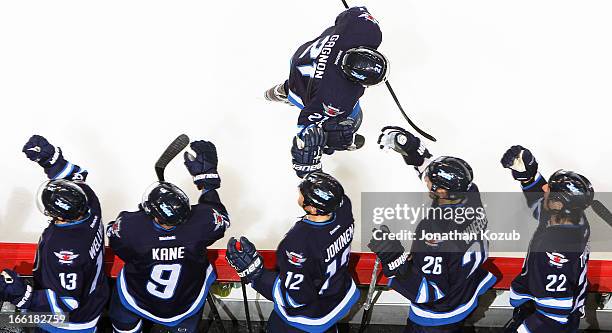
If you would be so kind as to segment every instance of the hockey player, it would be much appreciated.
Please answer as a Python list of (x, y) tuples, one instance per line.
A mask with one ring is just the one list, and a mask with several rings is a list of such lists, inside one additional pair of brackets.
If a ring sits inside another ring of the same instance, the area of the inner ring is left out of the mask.
[(230, 224), (227, 212), (216, 191), (220, 186), (220, 179), (217, 170), (217, 152), (213, 143), (205, 141), (195, 141), (190, 145), (197, 156), (185, 153), (185, 164), (196, 185), (202, 192), (197, 204), (190, 206), (188, 196), (175, 185), (167, 182), (156, 182), (146, 191), (138, 211), (120, 213), (116, 220), (108, 225), (107, 232), (111, 248), (126, 263), (118, 277), (116, 290), (112, 297), (109, 313), (114, 331), (119, 333), (138, 332), (142, 330), (142, 319), (164, 326), (166, 331), (183, 333), (196, 332), (210, 286), (216, 279), (216, 275), (207, 257), (207, 248), (223, 236)]
[(108, 299), (109, 293), (107, 278), (103, 270), (104, 246), (104, 232), (102, 223), (100, 206), (97, 196), (85, 182), (88, 172), (80, 167), (69, 162), (65, 159), (60, 148), (52, 145), (43, 136), (33, 135), (25, 145), (23, 151), (29, 159), (36, 162), (42, 167), (50, 180), (44, 183), (39, 190), (38, 197), (39, 208), (50, 218), (50, 223), (43, 232), (38, 245), (33, 273), (34, 286), (29, 285), (13, 271), (5, 270), (0, 281), (0, 295), (3, 300), (7, 300), (23, 310), (67, 315), (70, 321), (56, 327), (50, 324), (39, 324), (39, 330), (51, 332), (95, 332), (102, 311)]
[(315, 332), (337, 332), (336, 323), (346, 315), (359, 298), (359, 292), (348, 270), (350, 251), (354, 233), (354, 223), (351, 203), (339, 182), (331, 176), (322, 172), (308, 174), (299, 186), (298, 203), (307, 214), (292, 227), (280, 243), (276, 251), (278, 271), (264, 270), (263, 261), (253, 244), (245, 237), (241, 237), (239, 243), (232, 237), (228, 243), (226, 258), (244, 280), (263, 296), (274, 302), (274, 310), (271, 314), (267, 324), (267, 333)]
[(521, 274), (515, 278), (511, 285), (510, 301), (515, 310), (514, 318), (508, 327), (508, 332), (577, 332), (580, 319), (584, 314), (584, 306), (588, 283), (586, 276), (589, 253), (590, 226), (583, 211), (592, 204), (594, 191), (590, 182), (583, 176), (572, 171), (558, 170), (546, 181), (538, 171), (538, 162), (529, 150), (517, 145), (507, 150), (501, 161), (503, 167), (511, 169), (513, 177), (520, 182), (528, 204), (538, 225), (531, 240)]
[(377, 50), (382, 40), (382, 34), (377, 21), (365, 7), (353, 7), (338, 15), (333, 26), (326, 29), (321, 35), (299, 47), (292, 57), (288, 80), (266, 91), (265, 96), (267, 100), (283, 102), (293, 105), (301, 109), (297, 124), (297, 134), (293, 141), (293, 167), (300, 178), (309, 172), (321, 170), (319, 148), (304, 146), (302, 142), (304, 131), (313, 126), (322, 126), (328, 135), (327, 144), (323, 152), (330, 154), (337, 150), (346, 150), (358, 148), (363, 144), (363, 137), (355, 134), (361, 125), (362, 113), (359, 103), (360, 97), (364, 94), (365, 88), (385, 81), (389, 67), (387, 59)]
[[(373, 237), (368, 246), (381, 260), (383, 272), (389, 279), (389, 286), (407, 298), (411, 302), (406, 332), (462, 332), (463, 321), (477, 306), (479, 296), (491, 288), (496, 281), (496, 277), (482, 267), (488, 255), (488, 241), (480, 237), (463, 239), (459, 238), (444, 240), (444, 234), (451, 235), (455, 232), (479, 234), (487, 228), (487, 222), (478, 188), (474, 182), (472, 168), (460, 158), (444, 156), (431, 161), (432, 156), (416, 137), (399, 127), (385, 127), (379, 139), (382, 148), (395, 150), (401, 154), (408, 165), (414, 166), (427, 185), (430, 196), (433, 200), (431, 208), (425, 218), (418, 223), (415, 236), (410, 253), (406, 253), (400, 241), (389, 237), (390, 229), (384, 225), (373, 231)], [(421, 236), (424, 232), (431, 235), (439, 234), (441, 238), (430, 240)], [(462, 214), (470, 210), (475, 214)]]

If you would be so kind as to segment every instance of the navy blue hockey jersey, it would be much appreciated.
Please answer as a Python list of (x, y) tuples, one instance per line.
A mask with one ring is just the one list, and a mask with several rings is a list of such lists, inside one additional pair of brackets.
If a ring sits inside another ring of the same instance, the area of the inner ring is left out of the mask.
[(298, 120), (298, 130), (316, 123), (321, 123), (330, 118), (337, 117), (345, 118), (351, 116), (355, 120), (360, 110), (358, 101), (363, 94), (365, 88), (361, 85), (350, 81), (345, 78), (341, 70), (341, 60), (344, 52), (354, 47), (363, 46), (378, 48), (382, 40), (382, 34), (377, 21), (364, 7), (353, 7), (343, 12), (337, 16), (334, 26), (327, 28), (320, 36), (300, 46), (291, 59), (290, 75), (287, 84), (289, 101), (301, 110)]
[(216, 275), (207, 257), (207, 247), (223, 237), (230, 223), (225, 207), (221, 203), (216, 191), (212, 190), (202, 194), (198, 204), (192, 206), (191, 215), (187, 222), (166, 230), (152, 220), (142, 209), (135, 212), (121, 212), (115, 222), (108, 223), (107, 232), (111, 248), (125, 263), (117, 280), (117, 289), (122, 304), (132, 312), (142, 317), (165, 326), (175, 326), (185, 319), (199, 312), (205, 303), (209, 288), (216, 279)]
[(548, 332), (552, 331), (563, 332), (565, 327), (570, 321), (572, 316), (580, 317), (583, 313), (584, 304), (587, 294), (588, 283), (586, 274), (590, 252), (589, 247), (590, 227), (585, 215), (577, 225), (547, 225), (551, 215), (542, 208), (543, 202), (543, 192), (542, 187), (548, 183), (539, 175), (531, 184), (525, 184), (523, 188), (528, 204), (533, 210), (534, 217), (538, 222), (538, 226), (530, 242), (528, 253), (524, 261), (522, 272), (512, 281), (510, 300), (512, 306), (517, 307), (528, 301), (534, 301), (536, 308), (536, 312), (525, 320), (524, 325), (530, 332)]
[(109, 290), (107, 278), (103, 270), (104, 258), (104, 232), (99, 201), (93, 190), (84, 182), (88, 172), (61, 158), (58, 162), (45, 170), (50, 179), (65, 179), (72, 180), (81, 187), (87, 196), (89, 209), (85, 216), (68, 224), (51, 224), (44, 230), (38, 245), (33, 272), (35, 290), (30, 311), (42, 312), (63, 313), (68, 315), (69, 322), (59, 327), (43, 325), (42, 329), (54, 332), (94, 332), (99, 318), (109, 297)]
[(319, 223), (303, 219), (297, 222), (280, 243), (276, 252), (278, 272), (265, 271), (252, 285), (258, 292), (274, 302), (275, 311), (285, 322), (292, 326), (307, 332), (324, 332), (346, 315), (359, 298), (359, 291), (351, 276), (348, 268), (351, 246), (354, 234), (354, 223), (351, 201), (345, 196), (341, 206), (330, 221)]
[[(416, 236), (411, 249), (411, 260), (406, 262), (409, 267), (409, 272), (401, 276), (390, 279), (389, 286), (410, 300), (409, 320), (421, 326), (441, 326), (461, 322), (477, 307), (478, 297), (492, 287), (496, 281), (496, 277), (482, 267), (488, 256), (488, 241), (482, 237), (481, 231), (487, 230), (487, 220), (477, 187), (474, 183), (462, 203), (453, 205), (439, 205), (433, 204), (426, 218), (420, 221), (416, 229)], [(424, 233), (438, 237), (430, 239), (423, 237)], [(471, 214), (462, 214), (470, 210)]]

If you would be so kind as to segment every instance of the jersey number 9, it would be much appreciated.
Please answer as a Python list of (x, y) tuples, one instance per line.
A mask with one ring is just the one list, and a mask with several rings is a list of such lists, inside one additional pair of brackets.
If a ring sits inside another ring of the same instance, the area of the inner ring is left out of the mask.
[(151, 294), (162, 299), (168, 299), (172, 298), (175, 292), (180, 274), (181, 270), (181, 264), (160, 264), (155, 266), (154, 266), (151, 272), (151, 280), (147, 284), (147, 291)]

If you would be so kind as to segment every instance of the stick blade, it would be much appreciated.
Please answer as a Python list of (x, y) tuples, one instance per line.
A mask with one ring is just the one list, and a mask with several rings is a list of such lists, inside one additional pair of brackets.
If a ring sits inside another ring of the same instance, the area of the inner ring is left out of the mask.
[(155, 164), (155, 170), (157, 177), (159, 181), (164, 181), (164, 172), (166, 167), (170, 162), (174, 158), (189, 145), (190, 141), (189, 137), (185, 134), (181, 134), (168, 146), (159, 158)]

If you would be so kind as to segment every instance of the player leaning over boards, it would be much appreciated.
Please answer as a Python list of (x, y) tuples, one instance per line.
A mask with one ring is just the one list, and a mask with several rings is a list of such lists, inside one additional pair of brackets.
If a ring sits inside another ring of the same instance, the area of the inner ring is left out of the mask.
[(197, 204), (190, 206), (188, 196), (175, 185), (167, 182), (156, 182), (146, 191), (138, 211), (120, 213), (116, 221), (109, 224), (107, 231), (111, 248), (126, 263), (117, 280), (117, 287), (112, 297), (109, 313), (115, 332), (124, 333), (142, 331), (142, 318), (166, 327), (166, 331), (182, 333), (196, 332), (209, 288), (216, 279), (216, 275), (207, 257), (207, 248), (223, 236), (230, 223), (225, 209), (216, 190), (221, 186), (217, 171), (217, 152), (213, 143), (205, 141), (195, 141), (190, 144), (196, 156), (185, 153), (185, 165), (194, 179), (194, 183), (202, 192)]
[(24, 146), (23, 151), (29, 159), (38, 163), (44, 170), (50, 180), (41, 185), (38, 195), (38, 206), (50, 220), (39, 241), (33, 272), (34, 286), (27, 285), (16, 273), (10, 270), (4, 270), (11, 278), (0, 278), (0, 297), (13, 303), (17, 308), (34, 312), (41, 312), (67, 315), (70, 321), (58, 327), (47, 325), (39, 325), (39, 330), (51, 332), (95, 332), (98, 320), (108, 298), (109, 290), (107, 279), (103, 271), (104, 245), (104, 232), (101, 220), (101, 210), (97, 196), (85, 182), (87, 171), (67, 161), (63, 156), (61, 149), (52, 145), (43, 136), (33, 135)]
[[(384, 240), (389, 232), (388, 226), (382, 226), (374, 235), (368, 246), (380, 258), (384, 274), (390, 278), (389, 286), (411, 301), (406, 332), (462, 332), (463, 321), (477, 306), (479, 296), (492, 287), (496, 280), (494, 276), (482, 267), (488, 255), (488, 243), (486, 239), (464, 240), (428, 241), (420, 238), (421, 232), (446, 234), (470, 232), (478, 234), (487, 228), (486, 215), (477, 213), (455, 220), (447, 213), (429, 215), (419, 222), (416, 229), (418, 239), (413, 241), (410, 253), (406, 253), (399, 240)], [(473, 182), (473, 173), (471, 167), (460, 158), (444, 156), (431, 161), (432, 156), (417, 137), (398, 127), (385, 127), (379, 139), (382, 148), (395, 150), (402, 155), (406, 164), (414, 166), (420, 176), (427, 184), (429, 195), (433, 200), (431, 207), (444, 211), (459, 209), (457, 213), (471, 209), (475, 212), (484, 212), (478, 188)]]
[(501, 162), (504, 167), (512, 170), (513, 177), (520, 182), (529, 207), (533, 210), (533, 216), (539, 223), (530, 243), (527, 256), (523, 264), (522, 273), (513, 280), (511, 287), (510, 301), (515, 310), (513, 319), (507, 328), (507, 332), (577, 332), (580, 319), (584, 314), (584, 306), (588, 283), (586, 275), (589, 256), (589, 248), (590, 226), (583, 211), (593, 203), (594, 193), (592, 185), (584, 176), (570, 171), (560, 170), (554, 173), (547, 182), (538, 171), (538, 163), (530, 151), (520, 146), (512, 146), (503, 156)]
[(232, 237), (228, 244), (226, 259), (252, 287), (266, 298), (274, 302), (274, 309), (269, 318), (267, 325), (267, 333), (317, 332), (337, 332), (336, 323), (345, 316), (359, 298), (359, 293), (348, 269), (349, 255), (354, 233), (354, 222), (351, 203), (339, 182), (331, 176), (322, 172), (308, 174), (299, 186), (298, 204), (304, 209), (306, 215), (293, 226), (280, 243), (276, 252), (278, 271), (264, 270), (262, 258), (247, 238), (241, 237), (240, 244)]
[[(293, 141), (292, 153), (294, 169), (300, 178), (307, 173), (321, 169), (321, 153), (331, 154), (335, 151), (350, 150), (362, 147), (364, 138), (355, 134), (361, 125), (362, 115), (359, 100), (364, 93), (365, 88), (385, 81), (388, 71), (388, 60), (377, 50), (382, 40), (382, 34), (378, 23), (365, 7), (353, 7), (338, 15), (333, 26), (326, 29), (320, 36), (300, 46), (291, 59), (289, 79), (265, 92), (265, 96), (267, 100), (284, 102), (294, 105), (300, 109), (297, 125), (297, 134)], [(303, 134), (314, 126), (322, 126), (328, 138), (323, 151), (303, 143)]]

